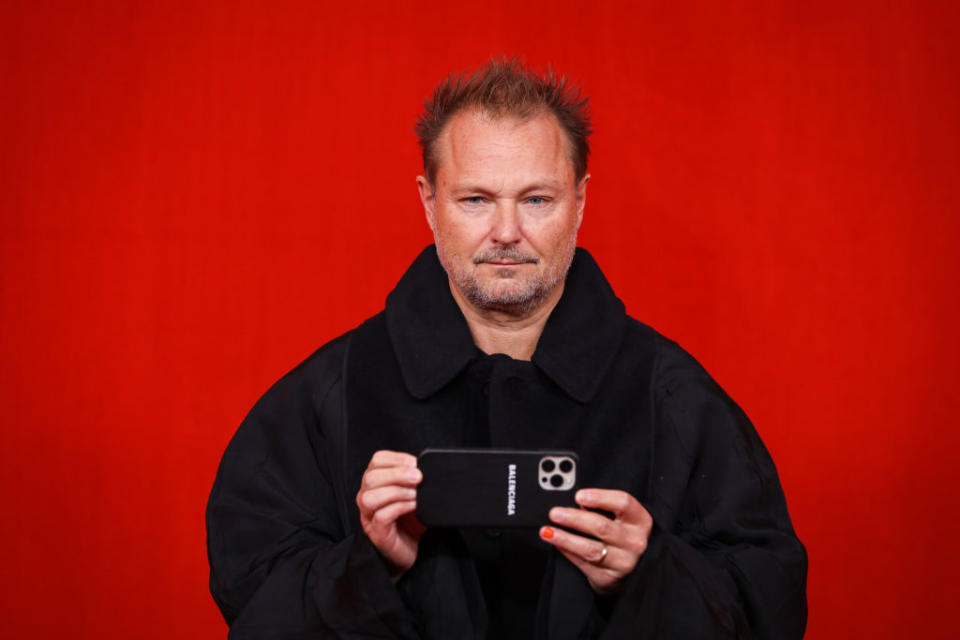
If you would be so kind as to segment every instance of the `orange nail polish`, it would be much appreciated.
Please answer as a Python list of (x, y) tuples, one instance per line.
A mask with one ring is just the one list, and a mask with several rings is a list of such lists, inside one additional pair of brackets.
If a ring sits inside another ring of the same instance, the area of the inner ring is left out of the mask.
[(547, 526), (542, 528), (541, 533), (542, 537), (548, 539), (552, 539), (554, 536), (554, 531), (551, 527)]

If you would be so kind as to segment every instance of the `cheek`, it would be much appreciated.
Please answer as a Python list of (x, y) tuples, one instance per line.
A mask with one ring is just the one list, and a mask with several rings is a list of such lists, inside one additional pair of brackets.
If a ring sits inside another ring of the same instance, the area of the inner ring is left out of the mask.
[(565, 217), (547, 221), (531, 226), (525, 230), (525, 234), (531, 244), (542, 254), (550, 254), (566, 248), (570, 244), (575, 242), (577, 231), (576, 219)]
[(482, 245), (489, 232), (483, 220), (473, 220), (463, 217), (456, 218), (455, 222), (447, 215), (438, 215), (435, 224), (434, 236), (449, 245), (451, 249), (455, 248), (458, 253), (469, 252), (476, 247)]
[(471, 249), (469, 241), (463, 235), (461, 229), (454, 227), (443, 225), (438, 225), (434, 233), (435, 242), (439, 245), (446, 254), (452, 258), (462, 257), (471, 255)]

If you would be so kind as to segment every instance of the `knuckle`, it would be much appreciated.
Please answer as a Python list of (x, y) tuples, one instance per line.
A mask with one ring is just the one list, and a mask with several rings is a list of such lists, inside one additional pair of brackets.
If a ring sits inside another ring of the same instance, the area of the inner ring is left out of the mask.
[(365, 473), (362, 481), (367, 489), (371, 489), (383, 484), (383, 468), (371, 468)]
[(599, 538), (607, 538), (611, 536), (614, 532), (614, 524), (610, 519), (604, 518), (597, 528), (597, 533)]
[(369, 491), (365, 491), (358, 494), (358, 506), (362, 509), (368, 511), (372, 510), (375, 505), (375, 496), (372, 496)]
[(390, 513), (384, 509), (380, 509), (374, 513), (372, 519), (374, 523), (381, 526), (389, 524), (393, 521)]

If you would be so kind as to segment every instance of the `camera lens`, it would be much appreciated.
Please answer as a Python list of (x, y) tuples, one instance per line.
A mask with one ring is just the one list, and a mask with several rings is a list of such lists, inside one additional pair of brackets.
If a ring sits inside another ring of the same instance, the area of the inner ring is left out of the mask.
[(565, 473), (569, 473), (573, 468), (573, 462), (569, 459), (565, 459), (560, 462), (559, 467), (560, 471)]
[(550, 481), (551, 485), (555, 487), (559, 487), (563, 485), (564, 481), (563, 477), (558, 474), (554, 474), (556, 475), (551, 476)]
[(550, 459), (546, 459), (541, 462), (541, 467), (543, 471), (549, 473), (553, 471), (555, 467), (555, 463)]

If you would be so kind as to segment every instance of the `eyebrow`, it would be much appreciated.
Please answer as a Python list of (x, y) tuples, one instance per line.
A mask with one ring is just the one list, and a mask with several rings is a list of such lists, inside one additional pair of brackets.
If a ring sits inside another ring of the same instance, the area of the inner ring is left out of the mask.
[[(496, 192), (481, 186), (468, 183), (452, 188), (451, 191), (454, 195), (461, 195), (465, 193), (472, 193), (481, 194), (487, 196), (496, 196)], [(561, 189), (561, 184), (552, 180), (548, 180), (527, 185), (517, 192), (522, 195), (537, 191), (546, 190), (553, 190), (557, 191)]]

